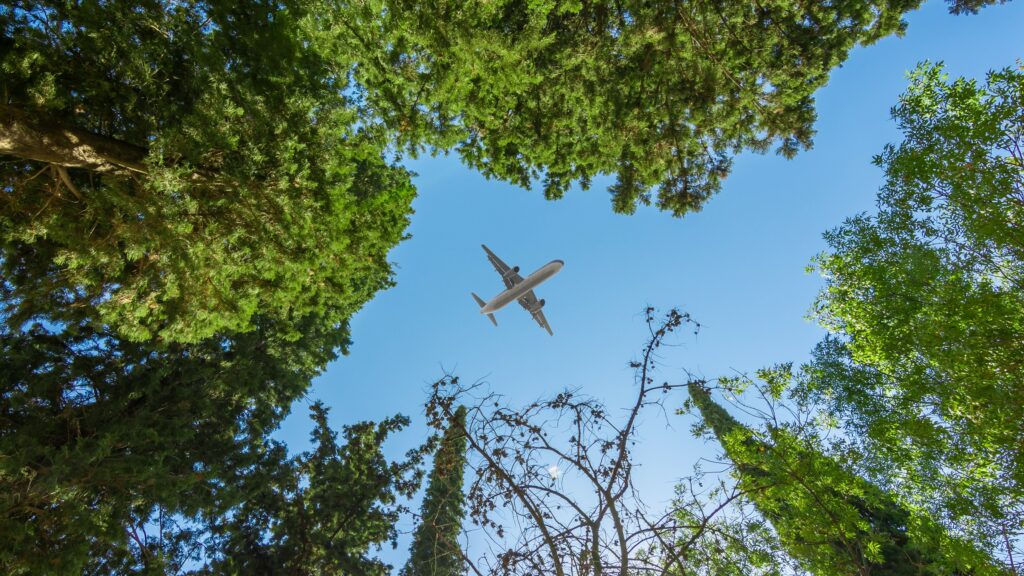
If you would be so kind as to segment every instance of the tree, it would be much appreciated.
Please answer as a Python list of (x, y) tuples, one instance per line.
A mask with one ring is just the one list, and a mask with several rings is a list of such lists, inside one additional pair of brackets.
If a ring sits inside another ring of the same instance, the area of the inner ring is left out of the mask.
[[(382, 115), (395, 127), (401, 142), (414, 149), (427, 141), (444, 149), (455, 148), (468, 166), (525, 187), (541, 177), (547, 199), (560, 198), (573, 183), (587, 188), (601, 174), (617, 175), (611, 190), (614, 210), (625, 214), (650, 203), (677, 216), (699, 209), (721, 186), (737, 151), (775, 149), (788, 158), (811, 145), (815, 115), (813, 94), (846, 59), (851, 49), (904, 31), (903, 15), (919, 6), (919, 0), (845, 0), (837, 2), (796, 4), (784, 0), (693, 2), (596, 1), (530, 2), (515, 0), (465, 2), (386, 0), (366, 9), (365, 15), (387, 14), (374, 41), (385, 38), (392, 54), (362, 68), (368, 90), (388, 111)], [(972, 11), (989, 2), (953, 2), (953, 11)]]
[(386, 139), (352, 94), (349, 72), (362, 55), (340, 48), (319, 22), (329, 6), (318, 1), (177, 3), (143, 2), (57, 2), (33, 0), (0, 7), (0, 66), (4, 71), (0, 86), (0, 186), (0, 267), (3, 277), (3, 318), (12, 328), (36, 319), (42, 309), (58, 322), (68, 309), (88, 309), (93, 322), (111, 326), (118, 337), (139, 341), (195, 343), (212, 336), (254, 330), (257, 316), (302, 319), (317, 313), (325, 325), (340, 326), (377, 291), (390, 285), (392, 274), (385, 255), (403, 237), (414, 192), (408, 172), (384, 161)]
[[(90, 561), (123, 554), (155, 515), (168, 519), (215, 515), (231, 502), (235, 477), (255, 465), (267, 436), (287, 413), (290, 402), (305, 391), (310, 380), (345, 342), (346, 332), (323, 326), (317, 318), (288, 322), (282, 331), (274, 320), (257, 318), (256, 330), (228, 338), (208, 339), (196, 344), (173, 344), (159, 351), (96, 329), (88, 319), (63, 327), (38, 325), (19, 331), (0, 329), (0, 355), (5, 361), (0, 376), (0, 552), (0, 571), (11, 574), (78, 573)], [(297, 328), (303, 333), (297, 341), (290, 333)]]
[(461, 532), (464, 515), (465, 496), (463, 492), (463, 479), (466, 460), (466, 407), (460, 406), (454, 413), (446, 429), (434, 458), (434, 463), (422, 505), (419, 524), (414, 534), (410, 550), (410, 558), (401, 573), (405, 576), (455, 576), (465, 573), (465, 559), (458, 538)]
[(350, 574), (389, 575), (391, 566), (366, 555), (372, 546), (395, 540), (397, 533), (395, 524), (406, 507), (397, 503), (399, 498), (411, 498), (423, 478), (419, 466), (430, 445), (411, 451), (403, 462), (389, 462), (381, 452), (386, 437), (408, 425), (408, 417), (397, 416), (378, 423), (366, 422), (344, 428), (345, 443), (340, 445), (327, 422), (327, 409), (318, 402), (311, 406), (314, 449), (295, 458), (287, 459), (285, 445), (270, 442), (259, 463), (240, 479), (242, 497), (229, 512), (210, 522), (209, 529), (213, 536), (209, 566), (213, 573), (248, 574)]
[(548, 573), (560, 576), (614, 573), (620, 574), (662, 563), (662, 559), (636, 555), (637, 548), (671, 532), (647, 511), (632, 485), (632, 451), (640, 409), (657, 403), (664, 390), (648, 378), (655, 362), (657, 346), (690, 318), (678, 313), (654, 327), (653, 309), (648, 309), (648, 322), (652, 324), (652, 336), (645, 349), (644, 361), (631, 364), (637, 371), (637, 399), (622, 419), (615, 418), (600, 402), (570, 389), (518, 409), (504, 404), (496, 393), (480, 393), (480, 385), (463, 386), (457, 377), (448, 376), (436, 382), (427, 406), (428, 418), (436, 424), (450, 418), (456, 404), (469, 407), (466, 426), (467, 462), (473, 476), (468, 491), (470, 520), (487, 532), (491, 544), (486, 552), (466, 559), (473, 572), (500, 575)]
[[(343, 49), (321, 24), (324, 4), (313, 2), (51, 2), (45, 0), (7, 3), (0, 10), (0, 297), (0, 340), (5, 364), (0, 377), (0, 564), (9, 573), (74, 573), (94, 558), (117, 565), (149, 550), (145, 530), (155, 515), (188, 524), (201, 515), (215, 516), (232, 494), (229, 481), (258, 459), (263, 443), (311, 381), (349, 342), (348, 318), (392, 279), (386, 253), (403, 238), (414, 193), (408, 172), (387, 162), (383, 132), (349, 88), (354, 51)], [(179, 531), (183, 547), (195, 541)]]
[[(942, 527), (923, 515), (900, 505), (889, 494), (845, 468), (814, 445), (813, 437), (801, 436), (793, 427), (769, 425), (766, 431), (756, 431), (742, 424), (711, 398), (710, 392), (701, 381), (688, 384), (691, 403), (699, 410), (705, 426), (719, 442), (732, 463), (737, 484), (762, 515), (770, 521), (786, 551), (813, 573), (820, 576), (854, 574), (902, 575), (949, 574), (1004, 574), (987, 556), (971, 544), (947, 535)], [(788, 377), (778, 371), (761, 371), (770, 384)]]
[(1024, 216), (1024, 117), (1019, 113), (1024, 96), (1024, 68), (991, 71), (984, 83), (966, 79), (948, 80), (939, 65), (925, 63), (910, 75), (910, 87), (892, 112), (905, 138), (900, 144), (887, 146), (874, 162), (885, 171), (885, 184), (878, 196), (878, 215), (858, 215), (825, 236), (831, 249), (815, 262), (827, 281), (814, 309), (818, 318), (833, 334), (820, 344), (800, 386), (843, 423), (853, 439), (859, 439), (866, 469), (877, 478), (891, 477), (903, 496), (964, 530), (991, 549), (1000, 547), (1009, 564), (1014, 565), (1014, 544), (1024, 532), (1024, 381), (1024, 236), (1020, 231)]
[(951, 0), (949, 11), (954, 14), (977, 14), (980, 9), (988, 5), (997, 4), (1003, 4), (1009, 0)]
[(422, 479), (420, 465), (432, 442), (409, 452), (404, 461), (390, 462), (382, 455), (382, 443), (409, 422), (400, 415), (378, 423), (366, 422), (344, 427), (342, 444), (327, 423), (328, 410), (317, 401), (311, 407), (313, 449), (290, 458), (285, 444), (260, 437), (253, 445), (252, 457), (230, 477), (224, 477), (218, 504), (193, 515), (166, 515), (161, 512), (132, 527), (132, 538), (116, 546), (99, 549), (78, 572), (89, 574), (319, 574), (326, 573), (388, 575), (390, 566), (368, 555), (372, 549), (397, 538), (396, 521), (407, 509), (399, 500), (411, 497)]
[[(698, 501), (692, 495), (701, 493), (700, 485), (707, 480), (707, 475), (699, 470), (697, 474), (681, 483), (677, 491), (690, 496), (673, 504), (674, 521), (680, 529), (674, 541), (667, 541), (662, 557), (679, 558), (680, 562), (666, 562), (664, 574), (670, 576), (804, 576), (808, 574), (786, 554), (771, 526), (743, 497), (743, 492), (735, 484), (720, 478), (710, 493), (703, 494)], [(715, 506), (708, 506), (706, 502), (714, 502)]]
[(786, 561), (768, 553), (773, 540), (769, 531), (735, 506), (742, 495), (735, 487), (723, 486), (705, 492), (693, 483), (684, 484), (668, 511), (652, 511), (643, 501), (634, 483), (633, 445), (639, 440), (639, 424), (649, 412), (661, 410), (669, 393), (687, 385), (655, 381), (660, 347), (683, 327), (698, 325), (687, 316), (674, 310), (659, 319), (650, 307), (646, 312), (651, 334), (640, 359), (630, 364), (635, 369), (636, 399), (621, 413), (576, 390), (566, 390), (518, 408), (508, 405), (499, 395), (486, 391), (480, 383), (463, 386), (457, 376), (447, 376), (436, 382), (426, 410), (434, 427), (444, 426), (459, 405), (468, 407), (465, 428), (466, 458), (469, 471), (468, 517), (483, 532), (479, 549), (470, 544), (465, 561), (473, 574), (512, 575), (543, 574), (590, 576), (639, 573), (661, 575), (708, 574), (730, 561), (735, 573), (774, 575)]

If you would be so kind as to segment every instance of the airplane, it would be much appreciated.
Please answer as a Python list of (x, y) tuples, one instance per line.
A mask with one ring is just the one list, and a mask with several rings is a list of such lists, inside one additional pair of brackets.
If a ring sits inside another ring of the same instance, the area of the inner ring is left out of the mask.
[(538, 300), (533, 292), (534, 288), (559, 272), (565, 264), (562, 260), (554, 260), (546, 264), (524, 279), (519, 274), (519, 266), (509, 267), (485, 245), (482, 246), (490, 262), (501, 276), (507, 289), (485, 303), (477, 294), (471, 293), (474, 299), (480, 307), (480, 312), (488, 317), (496, 327), (497, 323), (493, 313), (510, 303), (517, 300), (521, 306), (531, 314), (534, 320), (553, 337), (553, 333), (542, 311), (545, 302), (543, 299)]

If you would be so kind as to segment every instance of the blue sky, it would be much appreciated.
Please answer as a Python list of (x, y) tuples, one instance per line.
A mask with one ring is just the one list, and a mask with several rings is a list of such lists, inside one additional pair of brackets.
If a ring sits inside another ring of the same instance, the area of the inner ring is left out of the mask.
[[(1024, 1), (986, 8), (977, 16), (949, 16), (946, 3), (933, 0), (908, 17), (909, 29), (903, 38), (890, 37), (868, 48), (858, 48), (817, 95), (818, 122), (814, 148), (790, 160), (774, 155), (741, 154), (721, 192), (701, 212), (679, 219), (645, 207), (632, 216), (614, 215), (606, 189), (611, 179), (598, 179), (587, 193), (575, 189), (558, 202), (546, 202), (539, 190), (528, 191), (485, 178), (461, 165), (455, 156), (409, 161), (419, 191), (408, 239), (391, 253), (398, 287), (378, 294), (352, 321), (353, 347), (316, 379), (308, 395), (329, 405), (333, 426), (402, 413), (414, 419), (411, 426), (391, 441), (387, 451), (397, 457), (427, 434), (422, 412), (427, 386), (447, 369), (467, 380), (483, 379), (514, 402), (524, 402), (574, 386), (616, 408), (625, 406), (634, 387), (627, 363), (638, 355), (646, 334), (642, 311), (647, 305), (688, 310), (703, 326), (699, 335), (684, 337), (665, 356), (664, 376), (681, 382), (684, 369), (709, 378), (786, 361), (803, 362), (824, 332), (806, 317), (822, 280), (804, 270), (813, 256), (825, 248), (821, 234), (855, 213), (872, 210), (882, 174), (870, 158), (900, 137), (888, 112), (906, 86), (905, 73), (922, 60), (944, 61), (951, 76), (983, 77), (986, 70), (1008, 66), (1024, 56)], [(675, 480), (689, 473), (695, 460), (715, 450), (689, 435), (690, 418), (650, 415), (635, 457), (641, 466), (638, 480), (652, 505), (670, 498)], [(500, 291), (501, 281), (485, 259), (481, 242), (526, 274), (554, 258), (566, 261), (562, 272), (537, 290), (555, 335), (550, 337), (516, 306), (497, 312), (497, 329), (479, 314), (470, 291), (488, 299)], [(295, 452), (309, 447), (306, 402), (299, 402), (277, 435)], [(384, 560), (399, 565), (405, 560), (405, 539), (397, 551), (383, 551)]]

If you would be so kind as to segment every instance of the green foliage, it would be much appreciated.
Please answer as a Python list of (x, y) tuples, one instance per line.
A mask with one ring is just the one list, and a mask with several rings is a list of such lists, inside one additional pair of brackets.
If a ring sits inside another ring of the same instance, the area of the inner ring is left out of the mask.
[[(0, 108), (7, 137), (15, 118), (41, 139), (70, 135), (107, 143), (107, 151), (37, 150), (12, 135), (0, 166), (0, 354), (5, 362), (0, 381), (0, 565), (7, 573), (158, 572), (203, 546), (212, 570), (235, 573), (302, 572), (383, 573), (387, 567), (365, 556), (371, 545), (395, 538), (396, 498), (415, 489), (417, 453), (404, 463), (387, 463), (379, 446), (404, 420), (350, 427), (342, 447), (326, 426), (326, 409), (314, 405), (316, 450), (293, 459), (266, 438), (316, 373), (348, 343), (348, 318), (392, 279), (386, 253), (403, 238), (415, 192), (408, 172), (386, 161), (387, 146), (456, 148), (468, 165), (524, 186), (543, 174), (550, 199), (600, 174), (615, 173), (614, 208), (624, 213), (650, 201), (677, 215), (696, 209), (721, 186), (732, 153), (774, 147), (787, 156), (811, 144), (814, 93), (854, 47), (902, 30), (901, 16), (920, 0), (849, 0), (806, 6), (775, 0), (759, 4), (494, 2), (224, 2), (33, 1), (0, 6)], [(1021, 157), (1009, 127), (1019, 126), (1020, 74), (994, 73), (986, 93), (969, 82), (947, 86), (926, 69), (900, 110), (913, 144), (887, 150), (880, 162), (892, 171), (895, 241), (880, 232), (862, 247), (854, 238), (877, 224), (866, 218), (830, 239), (840, 255), (820, 265), (837, 279), (822, 300), (823, 318), (850, 338), (841, 366), (861, 365), (889, 392), (895, 374), (910, 392), (867, 414), (908, 407), (910, 438), (932, 469), (965, 463), (965, 474), (1002, 490), (980, 499), (988, 513), (1019, 493), (1020, 455), (1019, 406), (992, 400), (1020, 395)], [(834, 499), (844, 522), (868, 518), (852, 532), (859, 560), (883, 564), (900, 541), (890, 533), (911, 516), (824, 464), (840, 491)], [(449, 530), (461, 516), (461, 479), (437, 466), (427, 499)], [(159, 514), (179, 519), (184, 527), (150, 538), (137, 532)], [(953, 437), (914, 410), (936, 396)], [(842, 288), (850, 278), (877, 276), (892, 264), (891, 285)], [(871, 439), (886, 447), (885, 425), (857, 416)], [(910, 289), (897, 315), (871, 295), (896, 295)], [(898, 468), (921, 484), (928, 466)], [(844, 489), (868, 500), (863, 511), (844, 495)], [(860, 400), (837, 399), (845, 414)], [(901, 258), (894, 247), (908, 246), (914, 257)], [(737, 455), (750, 443), (725, 443)]]
[(424, 499), (419, 522), (410, 547), (410, 557), (402, 572), (402, 576), (455, 576), (465, 573), (466, 568), (461, 546), (458, 539), (465, 514), (465, 496), (463, 492), (463, 480), (466, 463), (466, 407), (460, 406), (454, 413), (434, 458), (433, 467)]
[(951, 0), (949, 11), (954, 14), (977, 14), (980, 9), (988, 5), (1001, 4), (1005, 3), (1009, 0)]
[(765, 151), (771, 148), (788, 157), (811, 145), (815, 117), (813, 95), (854, 48), (903, 31), (902, 16), (919, 5), (919, 0), (847, 0), (823, 3), (798, 3), (788, 0), (703, 2), (577, 1), (528, 2), (517, 0), (463, 2), (392, 0), (374, 3), (388, 18), (378, 29), (393, 50), (386, 60), (366, 67), (366, 85), (375, 99), (398, 115), (387, 116), (403, 143), (414, 149), (426, 140), (445, 149), (454, 147), (470, 167), (525, 187), (542, 176), (546, 198), (560, 198), (574, 182), (586, 188), (598, 174), (616, 174), (611, 191), (614, 210), (625, 214), (651, 202), (677, 216), (700, 208), (721, 186), (735, 153), (745, 150)]
[[(676, 549), (685, 550), (683, 554), (675, 553), (680, 561), (671, 565), (665, 576), (792, 576), (801, 574), (794, 562), (786, 556), (769, 522), (756, 516), (740, 503), (726, 499), (721, 508), (716, 508), (712, 516), (695, 513), (686, 501), (677, 501), (674, 507), (674, 518), (678, 526), (683, 527), (682, 534), (675, 542)], [(676, 492), (684, 492), (681, 485)]]
[(970, 531), (974, 539), (1002, 547), (1007, 537), (1024, 531), (1024, 380), (1024, 233), (1024, 158), (1022, 154), (1024, 69), (992, 71), (984, 84), (968, 79), (947, 80), (940, 65), (923, 64), (911, 76), (911, 85), (893, 112), (905, 138), (901, 144), (888, 146), (875, 162), (886, 172), (886, 183), (878, 197), (878, 215), (859, 215), (825, 236), (832, 248), (816, 262), (827, 281), (814, 313), (834, 335), (819, 346), (802, 388), (818, 399), (862, 442), (865, 466), (900, 487), (906, 497)]
[(339, 445), (327, 422), (327, 410), (320, 402), (311, 406), (315, 428), (312, 434), (315, 449), (289, 460), (283, 445), (275, 443), (240, 481), (241, 501), (230, 512), (230, 520), (212, 523), (210, 528), (214, 536), (209, 567), (215, 574), (343, 574), (388, 575), (391, 567), (366, 555), (371, 548), (390, 540), (393, 546), (397, 533), (395, 524), (405, 507), (396, 503), (399, 497), (410, 498), (419, 486), (422, 474), (418, 467), (427, 448), (412, 450), (404, 462), (388, 462), (380, 450), (388, 436), (408, 424), (408, 419), (400, 416), (377, 423), (362, 423), (344, 428), (345, 444)]
[(708, 390), (698, 382), (689, 385), (691, 400), (733, 464), (737, 484), (745, 496), (772, 525), (783, 547), (809, 571), (819, 576), (855, 574), (904, 575), (1003, 574), (986, 555), (967, 542), (950, 536), (924, 513), (900, 505), (881, 489), (853, 473), (839, 462), (825, 455), (814, 439), (783, 426), (769, 426), (766, 431), (757, 431), (741, 424), (712, 399)]
[(287, 319), (321, 315), (325, 324), (339, 325), (392, 279), (385, 253), (402, 239), (414, 193), (408, 172), (383, 161), (384, 139), (346, 91), (352, 89), (347, 75), (357, 55), (329, 52), (318, 17), (327, 8), (319, 2), (262, 3), (53, 2), (41, 0), (0, 8), (2, 103), (36, 120), (35, 132), (83, 131), (140, 151), (140, 169), (76, 168), (68, 157), (67, 182), (52, 165), (13, 152), (0, 166), (0, 264), (5, 281), (3, 312), (10, 327), (35, 319), (38, 311), (91, 310), (92, 318), (129, 340), (194, 343), (215, 334), (254, 330), (256, 315)]
[[(0, 181), (0, 342), (5, 365), (0, 376), (0, 565), (5, 573), (49, 573), (153, 571), (178, 564), (174, 553), (192, 559), (211, 521), (232, 508), (239, 479), (263, 457), (266, 439), (311, 381), (349, 342), (348, 318), (392, 279), (386, 253), (403, 238), (415, 192), (408, 172), (385, 161), (386, 139), (353, 93), (349, 73), (358, 57), (330, 42), (319, 2), (40, 2), (7, 3), (0, 8), (0, 117), (4, 134)], [(182, 522), (182, 528), (150, 538), (144, 533), (155, 516)], [(350, 562), (356, 565), (362, 536), (353, 536)], [(389, 515), (372, 520), (380, 534)], [(49, 148), (32, 147), (33, 138), (48, 140)], [(59, 145), (70, 138), (78, 148)]]
[[(159, 452), (159, 435), (174, 435), (175, 427), (155, 424), (152, 438), (125, 446), (106, 458), (97, 479), (93, 467), (84, 468), (78, 486), (60, 486), (49, 496), (60, 501), (24, 505), (19, 494), (9, 499), (30, 523), (16, 524), (18, 518), (5, 518), (0, 527), (5, 537), (0, 553), (0, 565), (7, 574), (321, 574), (325, 573), (387, 575), (391, 567), (368, 555), (372, 548), (396, 539), (395, 521), (408, 509), (398, 500), (412, 497), (423, 478), (419, 467), (431, 444), (409, 452), (405, 461), (389, 462), (380, 451), (388, 436), (408, 425), (408, 418), (398, 416), (379, 423), (362, 423), (344, 428), (344, 443), (340, 445), (327, 423), (327, 409), (318, 403), (311, 406), (314, 449), (289, 459), (285, 446), (252, 429), (237, 432), (234, 447), (225, 438), (202, 438), (203, 433), (218, 432), (216, 427), (182, 431), (162, 443), (209, 455), (211, 460), (189, 466), (188, 457)], [(54, 488), (45, 475), (39, 473), (37, 493)], [(140, 485), (136, 467), (144, 467), (152, 477)], [(71, 466), (69, 457), (54, 465)], [(118, 483), (116, 473), (124, 473), (124, 479)], [(110, 440), (110, 433), (96, 441)], [(223, 446), (217, 453), (210, 446)]]
[[(256, 318), (256, 329), (245, 334), (186, 345), (174, 344), (158, 350), (95, 330), (87, 320), (60, 327), (37, 325), (22, 331), (0, 330), (0, 355), (5, 361), (0, 376), (0, 540), (0, 571), (9, 574), (77, 573), (89, 561), (128, 555), (129, 540), (155, 509), (189, 518), (222, 510), (233, 491), (233, 477), (254, 463), (266, 432), (275, 429), (291, 401), (306, 390), (309, 381), (344, 343), (347, 331), (323, 327), (316, 318), (288, 322), (283, 328), (272, 319)], [(291, 332), (298, 327), (303, 335), (295, 341)]]

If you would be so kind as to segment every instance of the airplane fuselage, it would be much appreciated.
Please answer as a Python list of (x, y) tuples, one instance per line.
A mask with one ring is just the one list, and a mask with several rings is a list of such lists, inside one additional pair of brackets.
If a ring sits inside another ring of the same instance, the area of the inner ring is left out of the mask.
[(517, 284), (494, 297), (479, 310), (483, 314), (490, 314), (517, 300), (545, 281), (559, 272), (565, 264), (562, 260), (553, 260), (540, 268)]

